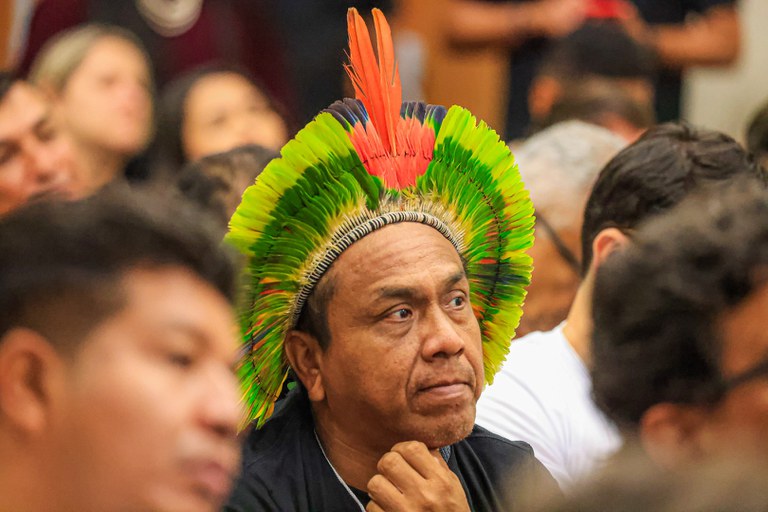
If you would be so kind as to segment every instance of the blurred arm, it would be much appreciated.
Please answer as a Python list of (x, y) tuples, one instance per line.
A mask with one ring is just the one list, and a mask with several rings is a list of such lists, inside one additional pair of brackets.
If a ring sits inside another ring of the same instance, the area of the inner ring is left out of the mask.
[(739, 55), (740, 47), (740, 25), (736, 8), (732, 6), (719, 6), (710, 9), (702, 16), (691, 22), (678, 25), (660, 25), (649, 29), (649, 41), (655, 48), (663, 65), (667, 67), (679, 68), (698, 65), (707, 66), (723, 66), (733, 63)]
[(449, 4), (448, 23), (449, 38), (454, 44), (475, 45), (493, 45), (516, 47), (531, 38), (540, 36), (555, 37), (565, 35), (577, 27), (584, 20), (585, 8), (583, 0), (545, 0), (522, 2), (491, 3), (473, 0), (452, 0)]

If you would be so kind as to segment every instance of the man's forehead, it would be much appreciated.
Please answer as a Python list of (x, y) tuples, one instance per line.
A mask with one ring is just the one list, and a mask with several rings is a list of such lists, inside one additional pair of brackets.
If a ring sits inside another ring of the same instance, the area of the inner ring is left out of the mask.
[(49, 114), (49, 106), (40, 92), (30, 85), (23, 82), (16, 82), (7, 92), (0, 103), (0, 139), (19, 137), (30, 130)]
[(357, 292), (364, 289), (369, 295), (386, 289), (413, 287), (418, 279), (428, 278), (438, 284), (452, 279), (457, 274), (464, 275), (464, 268), (462, 260), (455, 247), (439, 232), (432, 227), (416, 223), (399, 223), (381, 229), (356, 242), (340, 256), (323, 279), (333, 281), (336, 292)]

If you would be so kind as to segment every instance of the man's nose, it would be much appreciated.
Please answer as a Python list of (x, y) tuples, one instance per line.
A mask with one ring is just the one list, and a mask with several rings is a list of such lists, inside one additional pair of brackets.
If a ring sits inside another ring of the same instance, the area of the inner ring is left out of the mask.
[(57, 150), (49, 144), (40, 141), (36, 141), (26, 145), (23, 149), (25, 162), (25, 166), (30, 182), (38, 184), (46, 184), (52, 181), (60, 174), (67, 172), (63, 167), (62, 159), (59, 156)]
[(201, 408), (201, 419), (205, 426), (220, 437), (235, 439), (242, 412), (240, 401), (240, 392), (236, 377), (226, 368), (215, 372), (208, 381), (203, 392)]
[(423, 336), (424, 341), (422, 347), (423, 357), (427, 360), (431, 360), (437, 358), (448, 358), (462, 354), (465, 348), (465, 342), (460, 333), (459, 327), (453, 319), (441, 308), (436, 306), (428, 311), (425, 315), (422, 327), (424, 329)]

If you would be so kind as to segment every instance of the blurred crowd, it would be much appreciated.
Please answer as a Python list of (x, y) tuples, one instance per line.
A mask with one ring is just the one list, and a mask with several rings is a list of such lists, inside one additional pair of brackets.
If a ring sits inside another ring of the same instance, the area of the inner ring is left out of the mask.
[[(249, 480), (261, 462), (243, 435), (237, 367), (243, 319), (239, 261), (221, 241), (244, 193), (306, 123), (336, 100), (355, 95), (344, 75), (348, 7), (358, 7), (372, 29), (371, 8), (380, 7), (393, 22), (396, 48), (425, 49), (397, 24), (407, 2), (311, 0), (13, 0), (1, 7), (0, 32), (7, 65), (0, 73), (0, 512), (91, 510), (274, 510), (263, 496), (292, 493), (278, 470), (274, 482)], [(389, 500), (385, 492), (346, 477), (367, 454), (343, 445), (326, 454), (321, 441), (345, 423), (332, 420), (313, 434), (327, 463), (353, 501), (337, 510), (568, 510), (755, 511), (768, 509), (768, 329), (768, 82), (763, 105), (745, 122), (743, 140), (681, 120), (682, 75), (688, 68), (732, 65), (742, 48), (737, 0), (443, 0), (441, 37), (457, 48), (502, 48), (510, 57), (504, 135), (535, 209), (535, 241), (529, 251), (534, 267), (519, 326), (503, 367), (477, 400), (475, 421), (486, 435), (524, 444), (509, 473), (488, 475), (478, 450), (471, 477), (456, 471), (450, 453), (435, 461), (409, 446), (379, 450), (378, 476), (408, 500)], [(303, 389), (334, 365), (303, 370), (311, 351), (296, 348), (286, 389)], [(477, 473), (500, 485), (486, 502), (463, 498)], [(420, 90), (424, 59), (414, 58), (401, 66), (404, 87)], [(326, 303), (343, 295), (336, 279), (323, 294)], [(294, 497), (295, 510), (313, 510), (312, 501)], [(268, 442), (292, 434), (282, 427)], [(333, 338), (327, 318), (318, 328)]]

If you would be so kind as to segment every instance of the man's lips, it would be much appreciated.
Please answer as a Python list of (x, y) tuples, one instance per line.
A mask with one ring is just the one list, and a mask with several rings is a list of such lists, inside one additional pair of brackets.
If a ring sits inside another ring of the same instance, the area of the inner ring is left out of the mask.
[(418, 387), (418, 394), (424, 394), (447, 399), (450, 398), (457, 397), (469, 391), (470, 393), (472, 391), (472, 387), (471, 383), (464, 380), (455, 380), (445, 380), (432, 383), (427, 383)]
[(233, 485), (233, 481), (236, 475), (236, 469), (230, 466), (213, 459), (200, 459), (196, 460), (192, 460), (185, 464), (185, 473), (192, 481), (197, 489), (207, 497), (214, 501), (221, 502), (228, 497)]

